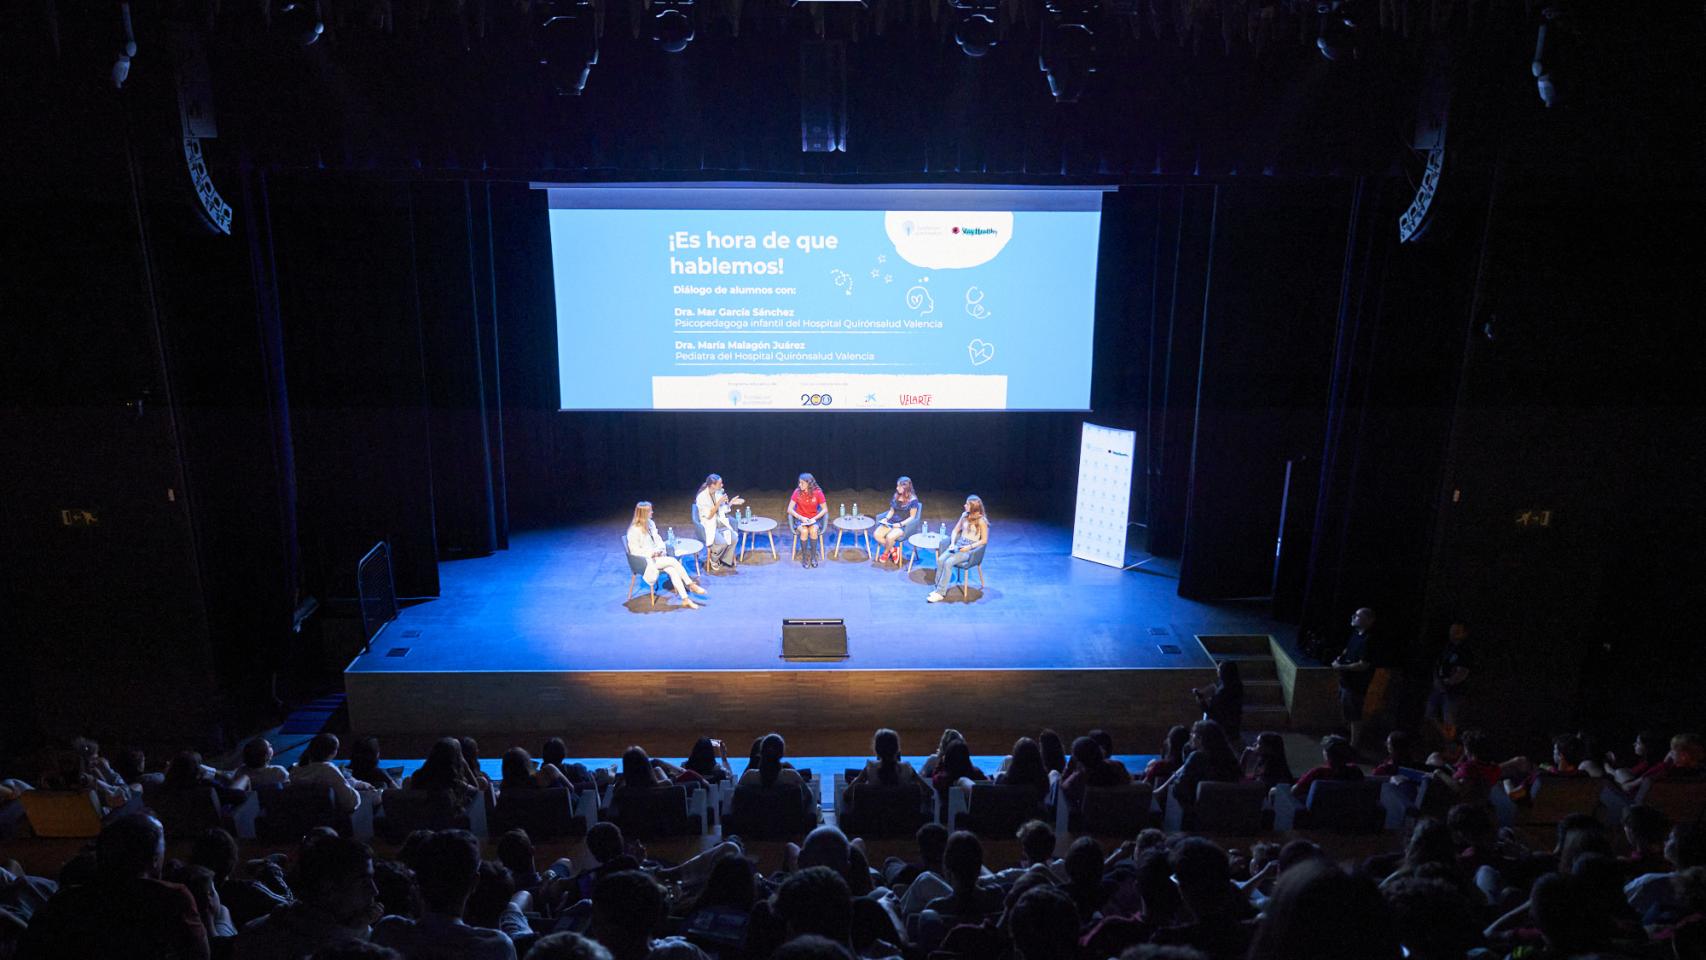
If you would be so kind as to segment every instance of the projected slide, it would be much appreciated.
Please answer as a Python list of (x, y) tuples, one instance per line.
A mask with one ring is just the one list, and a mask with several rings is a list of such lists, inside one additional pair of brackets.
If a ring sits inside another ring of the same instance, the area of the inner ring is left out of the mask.
[(1101, 193), (1094, 190), (693, 187), (551, 187), (549, 202), (563, 409), (754, 410), (1037, 410), (1088, 409)]

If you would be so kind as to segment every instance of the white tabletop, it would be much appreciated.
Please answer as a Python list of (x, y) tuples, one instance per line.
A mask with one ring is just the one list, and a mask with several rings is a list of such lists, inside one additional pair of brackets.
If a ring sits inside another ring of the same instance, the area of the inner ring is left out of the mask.
[(855, 532), (869, 529), (875, 525), (875, 519), (864, 516), (844, 516), (836, 518), (833, 522), (836, 527), (846, 531)]
[(907, 541), (916, 548), (933, 550), (938, 549), (946, 539), (942, 534), (926, 532), (912, 535)]
[(693, 555), (704, 549), (705, 544), (696, 538), (680, 537), (675, 540), (675, 556), (680, 557)]
[(740, 519), (736, 525), (744, 532), (753, 533), (769, 532), (777, 528), (777, 521), (770, 518), (756, 516), (749, 519)]

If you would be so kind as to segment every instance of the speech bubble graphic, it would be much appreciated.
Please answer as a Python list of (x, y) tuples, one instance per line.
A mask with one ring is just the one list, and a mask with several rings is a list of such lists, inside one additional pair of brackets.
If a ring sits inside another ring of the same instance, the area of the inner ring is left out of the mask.
[(995, 354), (995, 345), (980, 338), (974, 338), (968, 345), (968, 351), (971, 362), (974, 366), (979, 366), (992, 360)]
[(885, 215), (885, 230), (898, 255), (909, 264), (928, 269), (961, 269), (979, 266), (993, 260), (1011, 239), (1014, 228), (1013, 212), (991, 211), (887, 211)]
[(934, 302), (928, 290), (921, 286), (913, 286), (906, 291), (905, 300), (907, 308), (918, 312), (920, 317), (931, 314), (934, 309)]

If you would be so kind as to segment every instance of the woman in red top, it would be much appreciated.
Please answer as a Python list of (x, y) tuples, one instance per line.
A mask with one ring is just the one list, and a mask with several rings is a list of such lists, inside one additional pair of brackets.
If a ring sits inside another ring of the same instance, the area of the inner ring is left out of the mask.
[(802, 544), (801, 561), (804, 565), (816, 567), (821, 546), (822, 529), (827, 518), (827, 503), (824, 494), (811, 473), (801, 473), (798, 479), (798, 486), (790, 498), (788, 513)]

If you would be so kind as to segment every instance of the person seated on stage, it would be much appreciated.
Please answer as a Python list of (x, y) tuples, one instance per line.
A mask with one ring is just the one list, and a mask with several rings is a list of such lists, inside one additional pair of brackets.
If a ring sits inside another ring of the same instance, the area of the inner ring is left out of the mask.
[(1166, 782), (1183, 764), (1190, 736), (1190, 729), (1182, 724), (1170, 727), (1164, 739), (1162, 753), (1147, 764), (1140, 778), (1144, 782), (1155, 788)]
[(802, 565), (817, 567), (821, 545), (823, 529), (828, 517), (827, 499), (811, 473), (801, 473), (798, 478), (797, 487), (790, 498), (787, 511), (801, 544), (800, 554)]
[(631, 556), (643, 558), (646, 564), (642, 579), (650, 589), (662, 574), (669, 577), (684, 607), (695, 610), (700, 606), (689, 597), (689, 593), (703, 596), (707, 592), (689, 577), (679, 559), (670, 555), (652, 517), (654, 507), (647, 500), (636, 503), (632, 520), (626, 535), (628, 552)]
[(459, 803), (465, 804), (480, 793), (481, 789), (469, 772), (458, 741), (454, 738), (446, 737), (437, 741), (429, 751), (423, 765), (404, 781), (404, 788), (411, 790), (441, 790), (450, 792)]
[(541, 764), (554, 767), (561, 771), (570, 784), (578, 790), (596, 787), (595, 778), (584, 764), (568, 761), (566, 745), (560, 736), (546, 739), (542, 749)]
[(779, 734), (771, 733), (762, 738), (759, 744), (759, 760), (756, 767), (749, 767), (738, 780), (737, 787), (754, 785), (766, 787), (777, 785), (804, 787), (804, 778), (790, 766), (784, 764), (785, 741)]
[(542, 763), (535, 771), (532, 758), (524, 748), (517, 746), (507, 749), (501, 760), (501, 778), (499, 788), (503, 792), (562, 787), (570, 789), (571, 785), (566, 776), (558, 767)]
[(950, 546), (939, 555), (934, 587), (926, 601), (934, 604), (943, 600), (953, 571), (960, 567), (970, 567), (972, 553), (986, 545), (988, 537), (989, 527), (983, 502), (980, 497), (973, 495), (966, 499), (963, 513), (950, 534)]
[(725, 566), (733, 571), (736, 565), (736, 537), (730, 518), (730, 510), (745, 503), (744, 498), (728, 496), (724, 489), (724, 483), (719, 474), (709, 474), (696, 493), (695, 500), (699, 518), (699, 531), (703, 537), (708, 553), (708, 567), (711, 572), (717, 572)]
[(1291, 790), (1293, 797), (1300, 801), (1306, 800), (1312, 784), (1317, 781), (1360, 781), (1364, 779), (1364, 773), (1356, 763), (1356, 755), (1347, 738), (1336, 735), (1329, 735), (1322, 740), (1323, 765), (1310, 769), (1297, 779)]
[(376, 737), (362, 737), (353, 741), (351, 749), (350, 772), (352, 776), (371, 785), (378, 790), (393, 789), (401, 787), (399, 781), (379, 765), (381, 761), (379, 743)]
[(1050, 783), (1049, 771), (1044, 764), (1042, 751), (1037, 741), (1029, 737), (1021, 737), (1014, 743), (1011, 754), (1007, 757), (1002, 768), (995, 775), (995, 781), (1002, 784), (1040, 787), (1046, 789)]
[(692, 772), (708, 783), (716, 783), (736, 779), (729, 764), (725, 743), (721, 740), (708, 737), (700, 737), (694, 744), (683, 764), (681, 769)]
[(891, 500), (888, 511), (879, 518), (873, 534), (878, 546), (878, 555), (873, 562), (899, 562), (904, 538), (904, 525), (921, 516), (922, 504), (915, 494), (913, 483), (909, 477), (903, 476), (897, 479), (895, 493)]

